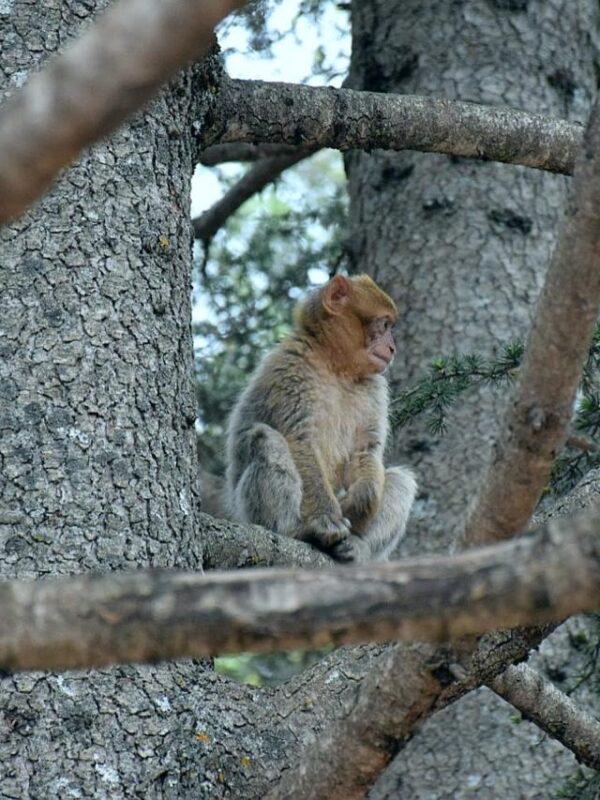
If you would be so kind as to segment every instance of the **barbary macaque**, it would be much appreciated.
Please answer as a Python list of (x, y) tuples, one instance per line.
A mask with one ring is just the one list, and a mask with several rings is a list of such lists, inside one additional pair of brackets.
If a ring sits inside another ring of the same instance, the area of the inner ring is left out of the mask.
[(396, 353), (392, 330), (398, 312), (392, 299), (366, 274), (348, 278), (338, 274), (295, 307), (293, 333), (262, 361), (233, 411), (228, 430), (228, 501), (233, 516), (238, 520), (259, 524), (280, 534), (310, 542), (342, 562), (386, 561), (403, 534), (416, 492), (415, 476), (405, 467), (384, 468), (383, 455), (388, 429), (388, 386), (383, 374)]

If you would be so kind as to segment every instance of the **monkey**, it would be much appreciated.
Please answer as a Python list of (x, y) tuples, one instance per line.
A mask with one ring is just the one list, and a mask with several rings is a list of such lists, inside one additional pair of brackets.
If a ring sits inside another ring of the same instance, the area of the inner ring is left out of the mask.
[(309, 542), (341, 562), (387, 561), (404, 532), (417, 488), (414, 472), (405, 467), (384, 467), (383, 456), (388, 430), (388, 387), (384, 374), (396, 354), (392, 330), (398, 314), (393, 300), (367, 275), (348, 277), (336, 274), (328, 283), (312, 292), (294, 308), (293, 333), (263, 359), (231, 413), (227, 438), (227, 501), (233, 519), (259, 524), (275, 532)]

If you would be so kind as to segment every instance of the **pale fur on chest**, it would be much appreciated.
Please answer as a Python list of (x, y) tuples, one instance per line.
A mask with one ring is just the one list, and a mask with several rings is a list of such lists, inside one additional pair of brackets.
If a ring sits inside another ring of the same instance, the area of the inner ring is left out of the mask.
[(337, 488), (341, 488), (344, 473), (351, 456), (366, 450), (374, 441), (379, 442), (382, 453), (387, 433), (387, 414), (388, 394), (385, 379), (378, 376), (362, 382), (341, 379), (337, 376), (321, 374), (318, 380), (319, 385), (318, 400), (313, 408), (312, 438), (319, 451), (330, 478)]

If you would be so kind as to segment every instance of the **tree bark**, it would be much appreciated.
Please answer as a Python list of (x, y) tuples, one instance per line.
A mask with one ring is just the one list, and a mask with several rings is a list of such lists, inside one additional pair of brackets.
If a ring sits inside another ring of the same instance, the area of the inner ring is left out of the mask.
[[(142, 116), (87, 154), (22, 222), (2, 232), (0, 296), (2, 300), (0, 396), (2, 478), (0, 516), (0, 567), (5, 578), (157, 566), (197, 569), (203, 561), (197, 499), (189, 321), (191, 231), (187, 191), (197, 152), (192, 123), (205, 118), (215, 96), (201, 92), (206, 72), (194, 68), (176, 79)], [(282, 777), (293, 787), (309, 787), (286, 796), (307, 797), (321, 785), (332, 786), (340, 775), (353, 792), (361, 791), (428, 716), (525, 655), (534, 640), (512, 634), (479, 655), (464, 679), (456, 681), (451, 654), (428, 648), (358, 648), (342, 650), (277, 692), (261, 692), (222, 680), (204, 663), (188, 661), (157, 667), (117, 667), (59, 675), (37, 672), (0, 677), (0, 794), (10, 797), (262, 798)], [(72, 35), (89, 13), (89, 4), (36, 4), (15, 0), (0, 9), (3, 72), (14, 87), (44, 54)], [(567, 60), (583, 63), (592, 16), (579, 5), (577, 21), (567, 6), (543, 29)], [(385, 251), (387, 230), (395, 231), (399, 217), (380, 214), (371, 217), (375, 242)], [(385, 211), (396, 212), (397, 186), (380, 189)], [(407, 9), (388, 2), (379, 4), (395, 24)], [(435, 24), (420, 33), (437, 32), (436, 50), (454, 58)], [(582, 39), (561, 49), (563, 23)], [(515, 86), (530, 85), (529, 66), (515, 77)], [(423, 14), (459, 13), (443, 4)], [(483, 14), (489, 5), (479, 1), (469, 8)], [(300, 765), (305, 772), (296, 783), (292, 768)], [(311, 756), (305, 745), (327, 745)], [(509, 23), (501, 38), (510, 48)], [(254, 557), (253, 540), (242, 560)], [(482, 178), (476, 200), (485, 197)], [(309, 775), (317, 767), (318, 783)]]
[[(121, 570), (146, 566), (198, 569), (202, 563), (202, 542), (198, 530), (198, 495), (189, 293), (192, 235), (189, 213), (189, 183), (196, 157), (191, 128), (209, 97), (201, 91), (210, 63), (179, 75), (146, 113), (84, 155), (33, 211), (0, 233), (0, 349), (0, 571), (4, 578)], [(214, 677), (205, 663), (188, 661), (157, 668), (122, 667), (58, 676), (40, 672), (0, 677), (0, 795), (16, 798), (91, 798), (223, 796), (217, 765), (232, 774), (245, 772), (228, 733), (208, 755), (195, 737), (200, 718), (214, 730), (222, 730), (244, 690), (212, 696)], [(17, 0), (0, 8), (3, 90), (13, 90), (40, 60), (91, 21), (92, 4), (33, 3)]]
[(213, 28), (231, 11), (243, 4), (244, 0), (208, 0), (202, 3), (190, 3), (183, 0), (123, 0), (115, 3), (57, 57), (29, 79), (24, 87), (16, 90), (0, 111), (0, 223), (16, 216), (48, 187), (59, 170), (70, 163), (84, 146), (91, 144), (100, 136), (113, 130), (123, 119), (141, 108), (178, 69), (207, 53), (214, 43)]
[[(349, 232), (352, 262), (356, 271), (366, 270), (396, 297), (400, 310), (397, 339), (400, 344), (392, 376), (392, 392), (416, 380), (435, 356), (460, 351), (492, 355), (498, 347), (525, 334), (553, 245), (567, 185), (563, 179), (536, 172), (449, 157), (375, 152), (370, 155), (354, 152), (347, 157), (351, 200)], [(522, 3), (476, 2), (454, 4), (374, 1), (353, 4), (353, 57), (349, 87), (505, 105), (584, 123), (595, 92), (594, 61), (598, 30), (598, 9), (593, 1), (574, 5), (563, 1)], [(428, 722), (372, 791), (373, 797), (462, 798), (470, 797), (469, 780), (483, 775), (481, 786), (487, 797), (521, 796), (528, 799), (549, 792), (555, 774), (566, 773), (573, 760), (550, 743), (537, 748), (539, 733), (520, 737), (518, 749), (511, 748), (515, 735), (508, 711), (485, 689)], [(421, 491), (402, 553), (441, 551), (450, 545), (449, 531), (460, 528), (488, 461), (507, 393), (485, 389), (466, 398), (449, 416), (449, 432), (441, 441), (419, 423), (399, 435), (390, 461), (411, 462), (419, 475)], [(496, 752), (520, 758), (521, 770), (501, 770), (494, 757)], [(448, 752), (453, 766), (445, 767)]]
[[(499, 629), (556, 622), (580, 611), (592, 611), (600, 605), (600, 549), (597, 545), (600, 514), (593, 511), (511, 542), (452, 556), (311, 571), (260, 569), (199, 575), (191, 572), (139, 571), (106, 576), (88, 575), (44, 581), (13, 581), (0, 585), (0, 605), (5, 612), (0, 624), (0, 669), (70, 668), (246, 651), (264, 651), (372, 641), (446, 642)], [(501, 682), (504, 696), (511, 691), (508, 676)]]

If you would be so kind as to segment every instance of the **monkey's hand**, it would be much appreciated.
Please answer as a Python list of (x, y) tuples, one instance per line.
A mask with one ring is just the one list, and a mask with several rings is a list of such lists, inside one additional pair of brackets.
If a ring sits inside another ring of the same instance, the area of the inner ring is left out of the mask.
[(364, 563), (370, 560), (370, 549), (365, 540), (358, 536), (353, 534), (337, 543), (330, 551), (330, 555), (336, 560), (343, 563)]
[(297, 531), (294, 537), (313, 544), (319, 548), (328, 552), (336, 545), (342, 541), (350, 535), (350, 523), (348, 519), (344, 519), (340, 516), (325, 513), (312, 516), (305, 520)]
[(350, 487), (347, 495), (342, 499), (341, 504), (342, 514), (351, 521), (352, 531), (360, 533), (365, 531), (369, 522), (376, 513), (379, 507), (381, 499), (381, 491), (376, 481), (360, 479)]

